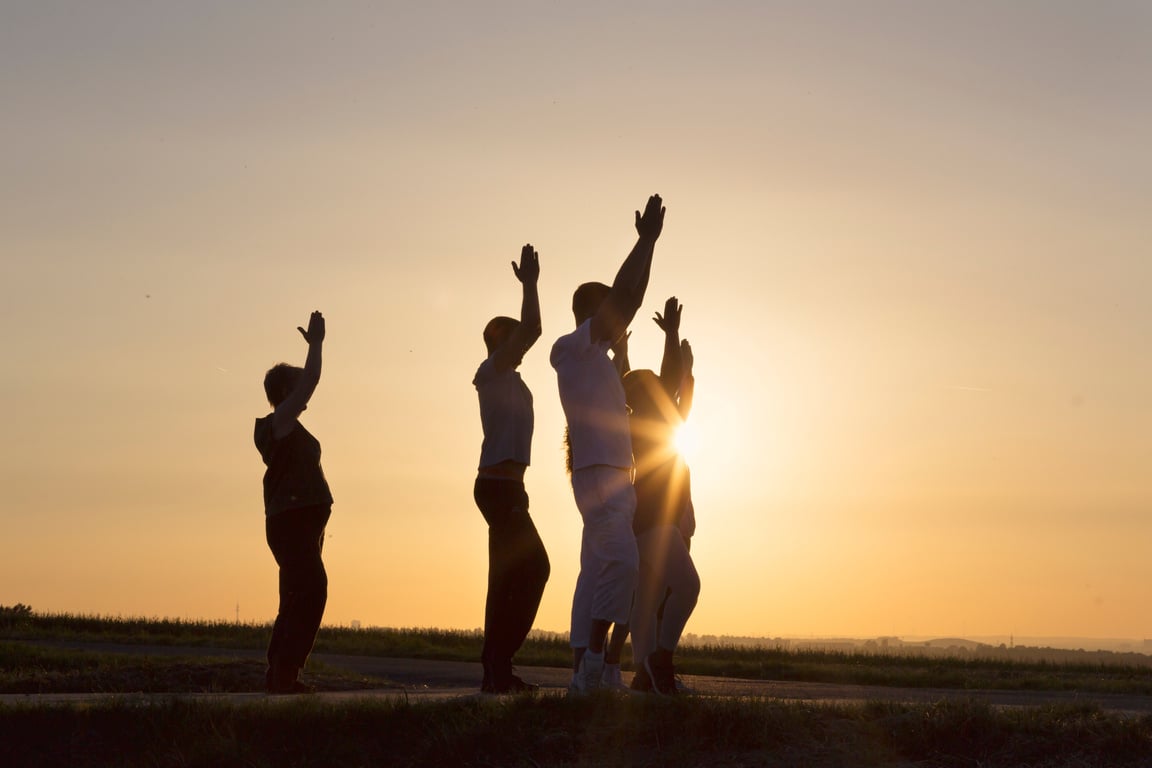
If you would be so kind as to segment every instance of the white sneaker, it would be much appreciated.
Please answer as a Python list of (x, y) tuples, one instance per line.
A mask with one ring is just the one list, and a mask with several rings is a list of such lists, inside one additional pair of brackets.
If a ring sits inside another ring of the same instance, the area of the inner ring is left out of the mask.
[(619, 663), (605, 663), (602, 679), (602, 685), (604, 688), (618, 690), (629, 690), (629, 686), (623, 682)]
[(586, 694), (601, 688), (603, 673), (605, 667), (603, 653), (594, 653), (586, 650), (582, 658), (578, 669), (574, 677), (573, 684), (575, 691), (580, 694)]

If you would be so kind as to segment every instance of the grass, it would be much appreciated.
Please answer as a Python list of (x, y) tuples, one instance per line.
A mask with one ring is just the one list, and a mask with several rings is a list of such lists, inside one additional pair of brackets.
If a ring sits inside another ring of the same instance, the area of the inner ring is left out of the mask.
[[(0, 694), (21, 694), (89, 692), (110, 693), (183, 693), (250, 692), (263, 690), (266, 663), (260, 658), (238, 658), (234, 656), (188, 656), (164, 657), (93, 652), (0, 641)], [(329, 669), (321, 663), (312, 662), (309, 669), (308, 683), (321, 691), (342, 691), (392, 687), (392, 681)]]
[(1066, 768), (1146, 766), (1152, 762), (1152, 719), (1125, 720), (1086, 706), (999, 710), (963, 700), (920, 706), (875, 703), (845, 706), (787, 704), (765, 700), (665, 700), (600, 696), (576, 701), (557, 697), (476, 698), (421, 704), (372, 700), (328, 704), (308, 697), (241, 705), (218, 702), (172, 700), (148, 706), (118, 703), (82, 708), (48, 707), (0, 707), (0, 764), (7, 766), (376, 766), (651, 766), (702, 765), (730, 768), (741, 766), (985, 766), (1039, 766)]
[[(1152, 717), (1137, 718), (1104, 711), (1095, 704), (998, 708), (959, 695), (932, 704), (866, 703), (849, 705), (696, 697), (673, 700), (602, 695), (572, 700), (556, 696), (470, 697), (439, 701), (257, 697), (236, 700), (126, 697), (68, 706), (25, 701), (0, 705), (0, 765), (7, 767), (186, 766), (608, 766), (808, 766), (812, 768), (895, 766), (1074, 768), (1152, 766)], [(268, 626), (221, 623), (42, 615), (18, 606), (0, 609), (0, 692), (83, 691), (119, 692), (252, 691), (260, 688)], [(1148, 692), (1149, 668), (1138, 664), (1026, 662), (1000, 658), (938, 658), (710, 645), (685, 647), (680, 663), (686, 672), (776, 679), (941, 687)], [(325, 628), (318, 649), (339, 653), (475, 660), (481, 639), (477, 633), (434, 630), (356, 630)], [(77, 651), (47, 641), (123, 643), (233, 649), (214, 655), (165, 656)], [(565, 666), (569, 653), (563, 638), (535, 637), (527, 646), (520, 662)], [(325, 690), (386, 687), (389, 681), (352, 677), (313, 663), (308, 680)]]
[[(787, 681), (925, 688), (1060, 691), (1152, 695), (1152, 658), (1130, 653), (1117, 662), (1114, 656), (1083, 652), (1061, 652), (1062, 661), (1026, 657), (1022, 654), (944, 656), (903, 653), (823, 651), (713, 644), (683, 646), (678, 652), (677, 667), (683, 674)], [(36, 613), (21, 605), (0, 608), (0, 640), (41, 640), (205, 647), (222, 649), (263, 650), (271, 630), (267, 625), (161, 619), (123, 618)], [(324, 626), (317, 639), (315, 652), (385, 657), (477, 661), (483, 640), (479, 632), (426, 629), (358, 629)], [(569, 666), (570, 650), (564, 636), (533, 634), (516, 657), (518, 666)]]

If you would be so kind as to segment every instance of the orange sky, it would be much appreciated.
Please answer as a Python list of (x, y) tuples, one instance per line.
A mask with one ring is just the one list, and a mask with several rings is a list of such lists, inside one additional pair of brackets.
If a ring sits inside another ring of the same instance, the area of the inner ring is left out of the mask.
[(518, 312), (518, 286), (508, 265), (527, 241), (540, 250), (544, 336), (521, 368), (538, 404), (533, 466), (526, 479), (534, 516), (554, 564), (537, 627), (565, 631), (577, 564), (579, 520), (561, 465), (562, 418), (546, 350), (572, 324), (568, 297), (581, 280), (609, 280), (633, 241), (632, 211), (658, 191), (669, 208), (648, 295), (633, 331), (633, 363), (658, 366), (660, 332), (647, 318), (673, 293), (685, 304), (682, 330), (698, 356), (693, 477), (699, 528), (693, 547), (704, 588), (688, 632), (763, 635), (993, 634), (1152, 637), (1145, 610), (1151, 582), (1152, 322), (1152, 193), (1151, 10), (1141, 4), (1021, 2), (994, 8), (844, 1), (809, 3), (357, 4), (199, 3), (176, 7), (127, 3), (17, 3), (0, 12), (0, 191), (0, 312), (8, 329), (0, 388), (7, 411), (0, 447), (8, 551), (0, 564), (0, 604), (28, 603), (38, 610), (215, 618), (271, 619), (276, 607), (275, 567), (263, 539), (259, 457), (251, 442), (252, 419), (264, 412), (262, 371), (279, 360), (302, 363), (305, 349), (295, 330), (317, 308), (329, 319), (324, 378), (303, 421), (320, 439), (336, 502), (325, 551), (331, 582), (328, 622), (473, 628), (482, 624), (487, 530), (470, 497), (481, 432), (471, 377), (484, 353), (479, 331), (490, 316)]

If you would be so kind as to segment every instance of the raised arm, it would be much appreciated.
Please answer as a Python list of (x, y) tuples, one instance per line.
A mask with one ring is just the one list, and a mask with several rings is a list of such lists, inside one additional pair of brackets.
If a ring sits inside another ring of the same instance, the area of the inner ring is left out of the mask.
[(648, 285), (655, 243), (661, 234), (665, 212), (660, 195), (653, 195), (649, 199), (642, 215), (638, 210), (634, 216), (638, 240), (618, 271), (608, 294), (591, 321), (591, 340), (614, 342), (625, 332), (642, 303)]
[(510, 334), (508, 338), (493, 354), (496, 367), (501, 370), (508, 370), (516, 367), (520, 362), (524, 354), (542, 334), (540, 307), (538, 294), (539, 262), (538, 254), (529, 243), (522, 248), (519, 266), (513, 260), (512, 265), (514, 274), (522, 286), (522, 303), (519, 323)]
[(628, 343), (631, 333), (627, 331), (616, 340), (611, 349), (613, 354), (612, 360), (618, 375), (621, 379), (630, 371), (630, 363), (628, 353)]
[(273, 434), (277, 437), (281, 437), (292, 430), (300, 413), (304, 411), (320, 380), (322, 365), (322, 347), (326, 331), (324, 316), (318, 311), (313, 311), (310, 316), (307, 330), (302, 327), (297, 328), (308, 344), (308, 350), (304, 368), (287, 397), (275, 409), (273, 415)]
[(694, 359), (691, 347), (688, 340), (684, 339), (681, 344), (682, 375), (679, 393), (679, 411), (682, 419), (687, 420), (692, 407), (694, 392), (694, 378), (693, 371)]
[(655, 313), (654, 322), (664, 331), (665, 341), (660, 373), (660, 380), (668, 395), (674, 399), (681, 382), (682, 363), (681, 358), (681, 347), (679, 337), (679, 330), (681, 314), (683, 307), (678, 301), (676, 297), (671, 297), (666, 301), (664, 314)]

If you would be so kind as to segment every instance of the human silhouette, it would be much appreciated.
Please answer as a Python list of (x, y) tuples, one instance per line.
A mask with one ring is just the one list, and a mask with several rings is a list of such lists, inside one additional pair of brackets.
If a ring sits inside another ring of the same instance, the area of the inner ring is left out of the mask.
[(311, 692), (311, 688), (297, 679), (312, 649), (326, 604), (328, 579), (321, 557), (325, 530), (333, 500), (320, 464), (321, 450), (319, 442), (298, 420), (316, 388), (321, 374), (325, 320), (319, 311), (311, 313), (307, 330), (297, 327), (309, 346), (303, 369), (282, 362), (265, 373), (264, 388), (273, 413), (255, 420), (254, 441), (266, 467), (263, 480), (266, 538), (279, 569), (279, 606), (267, 652), (266, 691), (277, 694)]
[(489, 355), (480, 365), (473, 380), (478, 395), (483, 435), (479, 467), (474, 487), (474, 499), (488, 525), (489, 564), (482, 659), (484, 673), (481, 690), (490, 693), (513, 693), (536, 689), (513, 673), (512, 660), (532, 627), (551, 567), (545, 549), (529, 514), (529, 500), (523, 479), (530, 460), (534, 423), (533, 396), (517, 370), (525, 354), (542, 334), (538, 293), (539, 259), (530, 243), (522, 248), (519, 266), (513, 261), (513, 272), (523, 288), (520, 320), (499, 316), (488, 322), (482, 335)]
[[(667, 301), (664, 314), (656, 313), (655, 320), (665, 334), (665, 348), (659, 377), (647, 368), (630, 370), (623, 378), (628, 407), (635, 464), (634, 485), (637, 503), (633, 524), (639, 555), (639, 580), (630, 624), (636, 670), (631, 688), (667, 695), (677, 694), (673, 656), (688, 620), (698, 601), (700, 581), (687, 544), (695, 523), (687, 467), (674, 445), (675, 431), (681, 425), (692, 396), (692, 355), (690, 346), (678, 339), (682, 308), (674, 296)], [(687, 390), (687, 403), (677, 401), (682, 386)]]
[(630, 480), (632, 448), (623, 386), (607, 351), (626, 331), (643, 300), (649, 280), (655, 244), (662, 231), (665, 212), (660, 195), (650, 196), (643, 213), (634, 214), (638, 240), (620, 267), (611, 286), (593, 282), (580, 285), (574, 293), (572, 306), (577, 330), (558, 338), (551, 350), (550, 361), (556, 372), (561, 403), (566, 417), (573, 493), (583, 521), (579, 574), (573, 599), (570, 641), (574, 654), (573, 692), (582, 693), (601, 688), (606, 634), (613, 623), (627, 623), (639, 568), (637, 547), (631, 524), (637, 501)]

